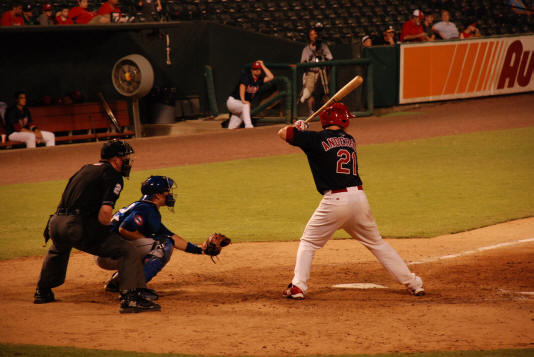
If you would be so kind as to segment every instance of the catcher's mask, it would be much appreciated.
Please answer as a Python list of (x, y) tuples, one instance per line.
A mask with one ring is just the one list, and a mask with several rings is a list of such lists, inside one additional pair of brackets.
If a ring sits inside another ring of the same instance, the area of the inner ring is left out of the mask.
[(101, 159), (109, 160), (114, 157), (118, 157), (122, 159), (121, 175), (128, 178), (132, 167), (132, 162), (130, 159), (129, 155), (134, 153), (133, 149), (127, 142), (117, 139), (113, 139), (108, 141), (102, 146), (101, 151)]
[(169, 207), (174, 207), (176, 201), (175, 199), (175, 195), (172, 191), (176, 186), (174, 180), (168, 177), (164, 176), (151, 176), (142, 183), (141, 189), (142, 195), (141, 200), (151, 200), (155, 194), (169, 192), (165, 200), (165, 205)]
[(343, 128), (347, 128), (349, 125), (349, 120), (354, 117), (349, 111), (347, 107), (342, 103), (334, 103), (326, 109), (320, 114), (320, 121), (323, 129), (333, 125), (337, 125)]

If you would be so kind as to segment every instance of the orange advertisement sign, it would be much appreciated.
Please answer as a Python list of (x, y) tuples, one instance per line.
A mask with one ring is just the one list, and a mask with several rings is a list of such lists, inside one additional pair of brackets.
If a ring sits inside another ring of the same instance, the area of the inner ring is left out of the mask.
[(399, 100), (400, 104), (494, 95), (534, 91), (534, 35), (526, 36), (451, 41), (447, 42), (433, 42), (422, 44), (402, 44), (400, 50), (400, 77)]

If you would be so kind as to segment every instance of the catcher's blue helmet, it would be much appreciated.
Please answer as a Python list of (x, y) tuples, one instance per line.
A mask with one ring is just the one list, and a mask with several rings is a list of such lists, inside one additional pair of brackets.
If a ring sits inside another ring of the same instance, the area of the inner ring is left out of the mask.
[(172, 191), (176, 186), (174, 180), (168, 177), (164, 176), (151, 176), (142, 183), (141, 187), (141, 191), (143, 195), (140, 200), (151, 200), (155, 194), (169, 192), (169, 195), (166, 196), (165, 204), (169, 207), (174, 207), (175, 201), (175, 196)]

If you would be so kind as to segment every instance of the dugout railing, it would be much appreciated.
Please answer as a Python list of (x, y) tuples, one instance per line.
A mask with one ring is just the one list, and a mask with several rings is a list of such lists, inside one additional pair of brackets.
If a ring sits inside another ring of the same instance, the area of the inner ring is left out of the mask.
[[(351, 110), (355, 116), (371, 116), (374, 110), (373, 64), (369, 58), (360, 58), (358, 59), (345, 59), (321, 62), (301, 63), (296, 64), (288, 63), (276, 63), (270, 62), (264, 63), (268, 68), (276, 72), (280, 72), (288, 75), (286, 76), (275, 73), (275, 79), (263, 87), (261, 91), (268, 91), (273, 85), (277, 87), (278, 93), (252, 108), (251, 115), (256, 116), (267, 108), (278, 102), (284, 107), (282, 117), (259, 117), (255, 122), (264, 123), (278, 123), (283, 122), (290, 123), (297, 119), (306, 116), (298, 113), (299, 92), (302, 87), (300, 76), (307, 68), (323, 66), (329, 68), (329, 92), (331, 96), (357, 74), (361, 75), (365, 79), (362, 87), (355, 90), (360, 96), (359, 101), (366, 110)], [(215, 91), (212, 67), (206, 64), (204, 74), (210, 111), (214, 117), (219, 114)], [(338, 76), (340, 67), (348, 67), (361, 66), (366, 69), (359, 71), (347, 71), (343, 77)], [(242, 67), (244, 72), (250, 70), (251, 62)], [(352, 101), (355, 101), (356, 94), (352, 92)], [(345, 101), (351, 101), (349, 96)], [(349, 108), (355, 106), (349, 104)]]
[[(331, 96), (340, 88), (353, 78), (356, 74), (360, 74), (364, 78), (364, 85), (355, 91), (362, 94), (360, 98), (366, 110), (357, 110), (352, 113), (357, 116), (371, 116), (374, 110), (373, 67), (371, 60), (367, 58), (360, 58), (358, 59), (346, 59), (318, 62), (299, 63), (295, 64), (287, 63), (275, 63), (267, 62), (265, 65), (272, 70), (284, 70), (289, 71), (291, 93), (291, 97), (289, 102), (291, 117), (286, 122), (291, 123), (292, 121), (305, 116), (298, 113), (298, 94), (302, 87), (301, 81), (299, 81), (300, 76), (307, 68), (318, 67), (329, 67), (329, 92)], [(342, 81), (338, 75), (340, 67), (348, 67), (361, 66), (365, 68), (361, 74), (357, 71), (351, 71), (342, 78), (346, 81)], [(244, 66), (245, 71), (250, 69), (251, 63)], [(253, 110), (253, 113), (257, 113), (261, 110)]]

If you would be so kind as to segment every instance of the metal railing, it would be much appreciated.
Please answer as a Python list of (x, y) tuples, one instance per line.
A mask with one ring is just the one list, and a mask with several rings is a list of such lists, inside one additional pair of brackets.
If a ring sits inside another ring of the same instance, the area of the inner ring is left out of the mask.
[[(359, 59), (346, 59), (318, 62), (299, 63), (295, 64), (285, 63), (264, 63), (270, 69), (284, 69), (290, 71), (291, 91), (291, 118), (294, 119), (298, 118), (297, 105), (297, 78), (299, 70), (314, 67), (325, 66), (330, 67), (330, 72), (329, 91), (332, 96), (337, 90), (337, 88), (341, 88), (345, 83), (338, 84), (337, 76), (338, 72), (338, 67), (352, 65), (367, 65), (367, 72), (365, 76), (366, 101), (367, 110), (352, 113), (357, 116), (371, 116), (374, 110), (373, 91), (373, 66), (371, 60), (367, 58), (361, 58)], [(245, 65), (245, 69), (249, 69), (252, 63)]]
[[(341, 88), (345, 83), (338, 84), (338, 67), (342, 66), (361, 65), (367, 66), (366, 74), (362, 76), (365, 81), (364, 87), (366, 91), (366, 110), (352, 113), (357, 116), (371, 116), (374, 110), (373, 89), (373, 66), (371, 60), (367, 58), (362, 58), (358, 59), (346, 59), (318, 62), (299, 63), (295, 64), (287, 63), (264, 63), (270, 70), (281, 69), (289, 71), (289, 77), (277, 75), (272, 81), (265, 85), (279, 85), (284, 89), (279, 91), (276, 95), (254, 108), (251, 112), (252, 115), (259, 113), (272, 104), (283, 100), (284, 107), (284, 122), (289, 123), (298, 118), (297, 107), (298, 107), (297, 88), (298, 88), (297, 81), (298, 72), (308, 68), (321, 66), (330, 67), (329, 93), (332, 95), (336, 92), (338, 87)], [(211, 66), (206, 65), (204, 74), (208, 93), (208, 102), (211, 113), (217, 117), (218, 111), (213, 80), (213, 74)], [(261, 118), (260, 122), (281, 122), (280, 118)], [(247, 71), (251, 68), (251, 62), (243, 67)]]

